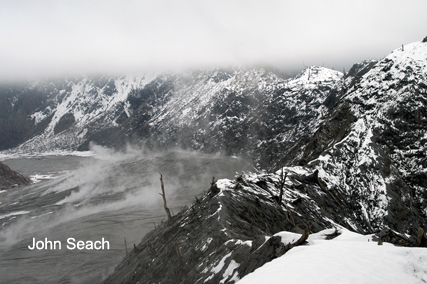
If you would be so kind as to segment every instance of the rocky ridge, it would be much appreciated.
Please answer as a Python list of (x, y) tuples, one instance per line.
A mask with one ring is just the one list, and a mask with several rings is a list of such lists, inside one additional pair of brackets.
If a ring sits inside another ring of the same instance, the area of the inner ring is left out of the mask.
[[(305, 240), (301, 233), (307, 230), (306, 239), (310, 228), (317, 231), (327, 226), (332, 226), (333, 221), (325, 217), (321, 217), (322, 209), (314, 204), (309, 195), (297, 190), (287, 190), (284, 199), (293, 212), (285, 210), (283, 204), (279, 205), (275, 198), (279, 192), (277, 188), (282, 180), (279, 175), (266, 174), (261, 176), (253, 175), (240, 176), (235, 180), (220, 180), (212, 184), (208, 192), (191, 206), (183, 209), (180, 213), (173, 217), (170, 224), (163, 223), (145, 237), (123, 261), (104, 283), (233, 283), (263, 264), (283, 254), (293, 246), (303, 244)], [(313, 179), (308, 178), (307, 183), (298, 182), (295, 175), (291, 174), (286, 185), (288, 187), (298, 183), (299, 189), (303, 183), (316, 195), (320, 193)], [(282, 231), (296, 231), (299, 233), (279, 233)]]
[[(364, 227), (353, 213), (351, 204), (346, 203), (343, 193), (328, 191), (316, 172), (309, 174), (302, 167), (286, 168), (286, 178), (281, 171), (274, 174), (243, 174), (232, 180), (223, 179), (211, 184), (209, 190), (189, 207), (185, 208), (171, 219), (170, 223), (164, 222), (144, 237), (122, 261), (103, 283), (234, 283), (264, 264), (284, 254), (295, 246), (304, 245), (310, 233), (323, 232), (323, 239), (331, 239), (339, 235), (341, 228), (352, 228), (359, 225), (353, 231), (363, 231)], [(387, 241), (406, 246), (423, 245), (417, 239), (417, 235), (409, 238), (392, 230), (377, 230), (377, 241)], [(280, 188), (284, 188), (283, 201), (279, 203)], [(423, 243), (427, 240), (422, 231)]]

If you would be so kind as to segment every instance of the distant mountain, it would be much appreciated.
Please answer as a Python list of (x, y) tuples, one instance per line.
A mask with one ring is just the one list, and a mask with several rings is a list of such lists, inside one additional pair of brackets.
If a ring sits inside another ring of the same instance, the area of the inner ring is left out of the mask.
[(313, 66), (306, 69), (296, 77), (285, 80), (270, 71), (261, 68), (190, 72), (183, 74), (166, 74), (149, 77), (85, 78), (50, 82), (44, 81), (21, 87), (4, 87), (0, 97), (6, 102), (2, 107), (6, 109), (2, 122), (4, 135), (0, 139), (0, 147), (14, 153), (35, 153), (63, 150), (87, 150), (91, 141), (103, 145), (119, 147), (128, 142), (144, 142), (151, 147), (160, 148), (175, 146), (200, 150), (211, 153), (221, 152), (230, 155), (240, 155), (255, 161), (260, 168), (272, 168), (300, 138), (313, 132), (340, 96), (342, 73), (321, 67)]
[(59, 79), (52, 81), (42, 81), (16, 85), (3, 85), (0, 90), (0, 97), (2, 101), (0, 149), (12, 149), (8, 152), (23, 153), (41, 153), (49, 151), (75, 150), (87, 141), (87, 137), (106, 129), (113, 129), (117, 127), (122, 117), (130, 114), (134, 106), (132, 98), (133, 91), (143, 87), (150, 80), (143, 77), (81, 77), (83, 78)]
[[(293, 78), (284, 79), (273, 72), (262, 68), (194, 71), (180, 74), (161, 74), (137, 77), (88, 77), (38, 82), (21, 86), (2, 86), (0, 97), (2, 101), (0, 146), (10, 153), (35, 153), (63, 150), (88, 150), (90, 142), (120, 148), (128, 142), (145, 144), (145, 146), (159, 149), (178, 146), (207, 152), (241, 156), (253, 161), (258, 169), (276, 170), (284, 166), (304, 166), (308, 172), (316, 169), (327, 187), (344, 195), (347, 202), (352, 203), (358, 219), (354, 229), (369, 232), (404, 216), (409, 223), (416, 224), (420, 218), (427, 216), (427, 164), (426, 155), (427, 135), (427, 42), (416, 42), (397, 49), (380, 61), (365, 61), (354, 65), (347, 74), (317, 66), (308, 67)], [(400, 230), (409, 231), (409, 225), (402, 224)]]

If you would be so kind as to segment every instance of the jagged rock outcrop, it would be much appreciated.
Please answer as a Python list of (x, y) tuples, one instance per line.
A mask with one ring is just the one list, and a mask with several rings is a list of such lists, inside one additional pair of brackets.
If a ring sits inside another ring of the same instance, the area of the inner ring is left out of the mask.
[(24, 176), (11, 169), (6, 165), (1, 162), (0, 163), (0, 190), (8, 189), (14, 187), (30, 184), (31, 180)]

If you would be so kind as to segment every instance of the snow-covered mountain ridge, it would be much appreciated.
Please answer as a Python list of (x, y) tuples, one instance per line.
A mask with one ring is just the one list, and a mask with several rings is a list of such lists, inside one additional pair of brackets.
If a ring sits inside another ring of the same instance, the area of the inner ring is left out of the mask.
[[(384, 219), (395, 218), (399, 211), (407, 211), (408, 217), (421, 213), (424, 219), (427, 215), (427, 177), (426, 173), (427, 163), (426, 154), (427, 90), (426, 66), (427, 62), (427, 44), (419, 42), (404, 46), (404, 50), (396, 50), (373, 66), (357, 83), (351, 84), (351, 77), (346, 77), (346, 83), (352, 85), (345, 93), (337, 107), (350, 106), (348, 111), (354, 122), (346, 127), (347, 135), (326, 149), (315, 159), (308, 164), (316, 167), (325, 179), (330, 181), (329, 187), (346, 191), (348, 196), (354, 195), (358, 196), (361, 215), (372, 225), (380, 226)], [(402, 206), (392, 205), (397, 200), (403, 200)]]
[[(31, 125), (37, 131), (28, 131), (30, 136), (28, 140), (24, 141), (12, 152), (23, 153), (42, 153), (47, 151), (68, 150), (75, 150), (85, 141), (85, 137), (93, 123), (97, 129), (103, 129), (118, 126), (117, 120), (122, 112), (130, 114), (132, 110), (128, 98), (132, 90), (144, 87), (151, 80), (143, 76), (139, 77), (131, 76), (110, 78), (106, 77), (94, 78), (86, 77), (78, 79), (67, 79), (51, 81), (39, 81), (27, 86), (3, 86), (2, 99), (9, 103), (3, 106), (10, 114), (9, 119), (13, 120), (17, 112), (26, 114), (26, 123)], [(11, 127), (3, 138), (15, 138), (17, 130)], [(30, 105), (24, 109), (20, 109), (21, 104)], [(17, 142), (22, 139), (27, 137), (17, 137)], [(33, 99), (39, 99), (34, 104)]]
[[(8, 149), (9, 153), (22, 153), (58, 150), (88, 149), (90, 141), (119, 148), (127, 142), (145, 143), (146, 147), (161, 148), (176, 146), (208, 152), (242, 156), (253, 161), (257, 168), (266, 172), (244, 173), (233, 180), (220, 180), (212, 184), (208, 193), (174, 217), (170, 225), (163, 224), (145, 238), (118, 267), (107, 283), (169, 282), (192, 283), (234, 283), (263, 264), (290, 250), (282, 236), (303, 236), (304, 230), (316, 233), (329, 228), (342, 228), (364, 234), (370, 234), (387, 231), (400, 244), (415, 245), (421, 228), (427, 229), (427, 42), (416, 42), (395, 50), (383, 59), (355, 64), (347, 74), (317, 66), (306, 68), (296, 77), (285, 79), (270, 71), (262, 68), (194, 71), (183, 74), (161, 74), (151, 78), (141, 77), (131, 80), (124, 78), (88, 78), (66, 82), (35, 84), (26, 89), (5, 89), (0, 106), (4, 110), (1, 130), (16, 143)], [(279, 201), (280, 190), (284, 190), (283, 201)], [(168, 274), (163, 273), (165, 266), (171, 268)]]
[[(293, 78), (283, 79), (273, 72), (261, 68), (194, 71), (181, 74), (164, 74), (141, 77), (91, 78), (35, 83), (27, 89), (6, 89), (1, 97), (8, 100), (10, 106), (4, 105), (10, 121), (2, 120), (10, 137), (18, 130), (10, 127), (15, 125), (15, 116), (23, 120), (23, 114), (27, 114), (24, 126), (30, 130), (21, 136), (34, 135), (18, 146), (9, 150), (10, 153), (25, 153), (61, 150), (87, 150), (90, 141), (100, 144), (119, 147), (127, 142), (144, 142), (147, 147), (158, 148), (176, 146), (208, 152), (242, 156), (254, 162), (258, 169), (276, 170), (282, 167), (303, 166), (307, 173), (317, 170), (327, 189), (339, 193), (347, 203), (352, 205), (356, 220), (353, 229), (366, 233), (371, 232), (382, 226), (403, 226), (397, 230), (407, 233), (427, 217), (427, 162), (426, 157), (427, 97), (427, 42), (416, 42), (395, 50), (383, 59), (358, 63), (346, 74), (318, 66), (309, 67)], [(41, 99), (32, 105), (23, 107), (30, 96)], [(404, 216), (407, 222), (397, 222)]]
[[(275, 258), (286, 259), (286, 255), (279, 257), (296, 243), (304, 229), (310, 224), (312, 233), (328, 228), (344, 228), (364, 234), (388, 231), (391, 237), (383, 237), (398, 244), (413, 245), (416, 239), (425, 238), (425, 234), (419, 228), (427, 228), (427, 178), (426, 174), (427, 84), (424, 66), (427, 61), (427, 43), (413, 43), (378, 61), (366, 61), (355, 65), (344, 77), (338, 75), (333, 82), (335, 87), (330, 89), (326, 96), (321, 94), (322, 82), (310, 84), (308, 70), (295, 78), (299, 84), (284, 81), (278, 86), (279, 92), (269, 98), (276, 103), (269, 104), (266, 112), (255, 121), (261, 121), (272, 112), (276, 118), (282, 108), (286, 110), (280, 120), (282, 127), (280, 133), (286, 133), (284, 125), (289, 127), (298, 134), (298, 124), (286, 124), (291, 108), (285, 108), (287, 102), (294, 106), (291, 98), (300, 98), (295, 116), (301, 118), (299, 110), (304, 111), (304, 104), (314, 97), (322, 101), (306, 121), (310, 127), (304, 131), (274, 159), (277, 163), (287, 166), (273, 174), (244, 174), (233, 180), (221, 180), (211, 187), (210, 192), (192, 206), (176, 216), (176, 223), (154, 231), (152, 235), (148, 235), (125, 261), (120, 264), (105, 283), (111, 283), (118, 279), (126, 283), (145, 281), (208, 283), (234, 283), (258, 267)], [(169, 250), (170, 280), (156, 272), (166, 260), (162, 257)], [(408, 272), (413, 282), (423, 281), (425, 272), (414, 263), (413, 271)], [(163, 243), (162, 238), (154, 237), (158, 235), (174, 236), (175, 251), (187, 252), (175, 257), (173, 243)], [(271, 129), (268, 135), (262, 136), (277, 141), (271, 130), (275, 126), (273, 118), (268, 125)], [(284, 189), (283, 202), (279, 205), (276, 201), (280, 193), (280, 187)], [(167, 251), (158, 251), (155, 247), (170, 247)], [(201, 227), (197, 231), (191, 228), (195, 225)], [(287, 91), (293, 95), (286, 99)], [(149, 249), (150, 242), (157, 244)], [(168, 229), (168, 233), (158, 233)], [(187, 263), (185, 267), (177, 263)], [(318, 96), (311, 96), (315, 91)], [(182, 229), (175, 230), (175, 225)]]
[[(40, 82), (32, 84), (29, 88), (10, 88), (3, 92), (3, 99), (9, 99), (8, 120), (5, 124), (8, 128), (4, 137), (11, 136), (17, 147), (10, 149), (9, 153), (33, 153), (63, 150), (87, 150), (90, 141), (100, 144), (118, 146), (130, 141), (148, 140), (157, 147), (181, 146), (213, 153), (220, 152), (232, 155), (242, 155), (253, 160), (262, 167), (274, 167), (275, 159), (274, 155), (278, 151), (282, 154), (302, 136), (314, 130), (322, 117), (331, 105), (340, 86), (341, 73), (326, 68), (314, 66), (306, 69), (296, 77), (286, 80), (262, 68), (200, 71), (181, 74), (164, 74), (150, 77), (88, 78), (50, 82)], [(14, 121), (15, 114), (22, 112), (17, 107), (21, 101), (25, 104), (29, 97), (28, 93), (37, 93), (42, 99), (32, 105), (32, 109), (25, 109), (27, 129), (26, 133), (17, 133)], [(1, 144), (4, 150), (10, 143), (10, 139), (6, 139)]]

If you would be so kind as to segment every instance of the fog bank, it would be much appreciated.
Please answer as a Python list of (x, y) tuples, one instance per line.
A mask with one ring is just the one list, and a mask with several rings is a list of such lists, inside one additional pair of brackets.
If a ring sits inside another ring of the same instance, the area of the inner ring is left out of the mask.
[(7, 0), (1, 2), (0, 17), (0, 35), (2, 39), (0, 51), (0, 78), (28, 78), (89, 73), (141, 73), (149, 70), (174, 71), (186, 68), (200, 68), (236, 65), (250, 65), (269, 64), (287, 70), (301, 69), (305, 65), (322, 65), (340, 70), (364, 59), (379, 59), (402, 44), (420, 40), (425, 36), (427, 2), (422, 0), (396, 1), (312, 1), (281, 1), (277, 0), (257, 1), (197, 1), (193, 0), (183, 1), (75, 1), (12, 1)]

